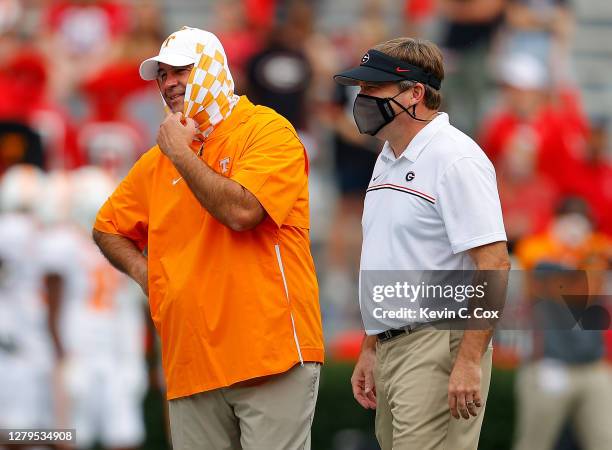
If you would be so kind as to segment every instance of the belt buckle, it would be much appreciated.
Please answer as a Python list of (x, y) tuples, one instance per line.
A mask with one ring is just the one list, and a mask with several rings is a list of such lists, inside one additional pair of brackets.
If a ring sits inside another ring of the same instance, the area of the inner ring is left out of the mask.
[(403, 331), (407, 334), (411, 334), (414, 330), (415, 329), (414, 325), (407, 325), (405, 326), (404, 326), (400, 329)]
[(385, 339), (383, 340), (388, 340), (392, 338), (393, 336), (392, 330), (388, 330), (384, 332)]

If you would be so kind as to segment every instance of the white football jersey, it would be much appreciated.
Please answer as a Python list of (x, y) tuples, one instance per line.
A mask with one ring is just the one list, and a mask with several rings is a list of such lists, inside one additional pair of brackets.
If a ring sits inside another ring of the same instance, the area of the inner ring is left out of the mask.
[(38, 288), (38, 280), (35, 269), (35, 247), (38, 231), (36, 223), (25, 215), (13, 213), (0, 214), (0, 406), (0, 428), (22, 428), (49, 427), (51, 414), (51, 375), (52, 349), (47, 326), (47, 310)]
[(76, 227), (66, 225), (45, 229), (39, 244), (39, 266), (42, 278), (47, 274), (56, 274), (62, 277), (63, 285), (60, 318), (60, 337), (67, 355), (72, 358), (97, 359), (106, 357), (110, 359), (126, 358), (142, 359), (143, 349), (144, 324), (142, 310), (142, 297), (135, 283), (112, 267), (101, 254), (88, 234)]
[(39, 231), (36, 223), (28, 215), (13, 213), (0, 214), (0, 352), (10, 353), (13, 357), (26, 358), (37, 364), (46, 365), (50, 363), (50, 346), (47, 329), (47, 310), (40, 293), (35, 263), (36, 257), (36, 244)]

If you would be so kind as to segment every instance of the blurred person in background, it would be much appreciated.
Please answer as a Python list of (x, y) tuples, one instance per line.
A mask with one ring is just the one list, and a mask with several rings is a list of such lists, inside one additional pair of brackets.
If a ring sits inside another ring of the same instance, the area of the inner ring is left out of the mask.
[(149, 55), (155, 52), (158, 48), (158, 43), (163, 40), (165, 34), (163, 28), (163, 16), (157, 0), (152, 1), (148, 0), (129, 0), (129, 23), (126, 33), (121, 35), (120, 41), (119, 60), (123, 62), (131, 62), (138, 64)]
[(80, 449), (91, 448), (96, 442), (107, 449), (138, 448), (144, 440), (144, 425), (142, 403), (146, 389), (146, 370), (143, 356), (144, 340), (144, 305), (142, 295), (137, 285), (125, 276), (116, 272), (98, 251), (89, 236), (97, 211), (111, 192), (114, 183), (102, 169), (85, 166), (63, 178), (59, 175), (44, 201), (56, 202), (42, 214), (47, 224), (38, 241), (36, 260), (49, 310), (49, 333), (54, 344), (57, 370), (56, 403), (56, 427), (77, 429), (76, 447)]
[(571, 9), (571, 2), (567, 0), (506, 0), (504, 27), (496, 45), (496, 57), (503, 59), (510, 54), (525, 51), (551, 68), (551, 81), (553, 85), (566, 82), (573, 77), (570, 71), (569, 66), (571, 39), (573, 35), (574, 19)]
[(517, 147), (526, 148), (538, 156), (542, 139), (546, 127), (560, 126), (547, 114), (550, 98), (549, 72), (544, 64), (532, 56), (524, 53), (516, 53), (504, 61), (498, 69), (498, 80), (500, 87), (500, 94), (498, 102), (494, 107), (479, 133), (479, 141), (485, 151), (495, 164), (504, 155), (513, 151)]
[(128, 114), (125, 108), (131, 97), (148, 88), (147, 84), (139, 77), (136, 66), (131, 63), (115, 63), (104, 68), (104, 70), (84, 82), (81, 89), (89, 101), (90, 112), (85, 121), (81, 123), (77, 135), (77, 141), (80, 151), (86, 160), (88, 164), (103, 168), (114, 179), (120, 179), (124, 177), (137, 159), (143, 154), (146, 149), (145, 145), (146, 131), (143, 125)]
[(587, 203), (584, 199), (577, 197), (569, 197), (561, 200), (558, 204), (553, 219), (544, 231), (525, 237), (516, 244), (515, 253), (522, 268), (526, 270), (532, 270), (539, 262), (549, 262), (561, 264), (568, 267), (578, 269), (591, 269), (606, 270), (612, 258), (612, 238), (596, 230), (593, 223), (592, 216)]
[(320, 150), (325, 144), (324, 137), (318, 132), (320, 127), (318, 107), (327, 102), (332, 85), (331, 76), (337, 69), (338, 55), (326, 37), (315, 31), (314, 25), (317, 3), (304, 0), (290, 0), (277, 3), (277, 16), (260, 43), (259, 49), (246, 63), (244, 92), (257, 104), (268, 106), (288, 119), (295, 128), (308, 153), (309, 163), (309, 185), (312, 226), (311, 242), (315, 254), (325, 243), (325, 228), (329, 222), (330, 208), (329, 175), (326, 171), (331, 165), (328, 155)]
[(0, 181), (0, 396), (0, 428), (26, 429), (51, 428), (55, 425), (53, 421), (52, 394), (52, 349), (47, 330), (47, 306), (44, 299), (39, 294), (39, 284), (35, 267), (38, 248), (39, 224), (34, 215), (39, 194), (43, 189), (45, 178), (43, 172), (37, 167), (25, 165), (15, 165), (5, 173)]
[(492, 41), (503, 20), (504, 10), (507, 0), (439, 0), (439, 11), (443, 19), (443, 28), (441, 42), (447, 68), (447, 75), (445, 83), (445, 108), (454, 119), (456, 127), (473, 137), (477, 125), (483, 116), (485, 100), (490, 92), (490, 82), (488, 61)]
[(4, 121), (0, 120), (0, 174), (4, 173), (6, 169), (17, 164), (24, 164), (33, 165), (39, 168), (44, 168), (44, 153), (41, 139), (39, 134), (23, 123), (11, 121)]
[[(214, 6), (215, 16), (213, 31), (223, 43), (232, 70), (237, 92), (246, 91), (247, 86), (246, 73), (249, 60), (260, 51), (268, 30), (257, 25), (249, 15), (249, 3), (256, 3), (242, 0), (231, 0), (227, 1), (216, 2)], [(252, 7), (257, 8), (258, 4)]]
[(526, 238), (517, 245), (516, 254), (522, 267), (530, 271), (526, 294), (533, 329), (531, 351), (517, 378), (517, 424), (515, 448), (534, 450), (555, 448), (555, 443), (565, 438), (561, 433), (568, 422), (581, 449), (605, 449), (612, 440), (612, 421), (606, 411), (612, 401), (612, 386), (609, 367), (603, 361), (605, 350), (602, 330), (610, 327), (610, 314), (606, 307), (605, 289), (608, 271), (612, 262), (612, 239), (592, 231), (587, 204), (580, 198), (568, 198), (561, 202), (548, 232)]
[[(334, 176), (339, 196), (335, 206), (334, 218), (330, 228), (325, 258), (326, 269), (322, 279), (321, 298), (328, 303), (330, 309), (325, 316), (326, 324), (334, 333), (333, 329), (357, 328), (361, 327), (361, 318), (353, 300), (356, 294), (357, 283), (354, 277), (358, 272), (361, 243), (361, 232), (360, 221), (363, 208), (363, 201), (381, 145), (374, 137), (360, 134), (356, 128), (353, 116), (353, 105), (359, 90), (359, 86), (348, 86), (335, 83), (334, 91), (329, 103), (321, 109), (318, 118), (332, 133), (332, 144)], [(373, 43), (380, 42), (385, 38), (384, 24), (379, 18), (363, 17), (356, 26), (351, 29), (341, 55), (351, 55), (345, 63), (345, 67), (353, 66)]]
[[(137, 140), (151, 141), (157, 135), (157, 125), (163, 116), (163, 111), (159, 106), (159, 92), (155, 87), (133, 78), (141, 61), (156, 51), (166, 35), (164, 27), (167, 16), (162, 13), (159, 1), (139, 0), (130, 0), (129, 28), (127, 32), (117, 39), (116, 45), (119, 49), (118, 60), (110, 62), (97, 73), (84, 79), (80, 88), (84, 87), (90, 100), (92, 99), (92, 92), (87, 88), (92, 80), (100, 80), (104, 79), (108, 71), (118, 74), (122, 69), (129, 87), (115, 81), (116, 93), (109, 93), (109, 97), (116, 96), (122, 92), (126, 94), (119, 100), (120, 108), (114, 110), (121, 112), (121, 117), (126, 120), (126, 124), (132, 131), (125, 129), (120, 133), (125, 138), (127, 133), (132, 136), (122, 141), (128, 146), (133, 145), (135, 136)], [(102, 91), (94, 88), (93, 98), (101, 99)], [(145, 149), (140, 146), (136, 149), (138, 154), (142, 153)], [(111, 84), (105, 81), (95, 84)], [(92, 105), (88, 104), (89, 109), (91, 114)], [(98, 108), (93, 104), (93, 110)], [(129, 156), (127, 151), (123, 156)], [(130, 70), (132, 74), (127, 75)]]
[[(312, 66), (304, 51), (304, 43), (306, 39), (312, 32), (313, 11), (304, 0), (291, 0), (285, 17), (280, 19), (274, 28), (270, 30), (266, 41), (259, 52), (255, 53), (248, 61), (246, 65), (246, 93), (255, 103), (270, 107), (289, 120), (302, 136), (308, 129), (307, 93), (312, 79)], [(311, 151), (312, 147), (307, 138), (305, 143), (307, 150)]]
[[(559, 189), (551, 179), (545, 174), (539, 173), (536, 168), (537, 149), (533, 148), (533, 141), (527, 136), (524, 140), (515, 139), (512, 150), (504, 153), (497, 165), (498, 187), (508, 239), (508, 245), (511, 253), (518, 240), (544, 230), (551, 221), (554, 211), (554, 206), (559, 198)], [(530, 134), (529, 129), (522, 133)]]
[(548, 177), (562, 194), (568, 193), (575, 174), (575, 154), (581, 150), (588, 131), (587, 121), (581, 109), (579, 98), (572, 87), (552, 86), (549, 67), (542, 61), (527, 53), (516, 53), (507, 57), (497, 68), (498, 77), (501, 87), (500, 100), (482, 127), (479, 134), (479, 142), (495, 165), (510, 152), (533, 152), (536, 163), (536, 171), (540, 174)]
[(110, 0), (63, 0), (48, 3), (42, 12), (42, 25), (38, 37), (39, 43), (50, 65), (49, 80), (52, 99), (62, 102), (68, 101), (82, 81), (97, 72), (103, 67), (120, 56), (122, 39), (130, 29), (130, 5), (125, 2)]
[(605, 116), (596, 116), (591, 118), (586, 139), (576, 142), (572, 153), (571, 168), (572, 172), (564, 184), (566, 195), (576, 195), (585, 199), (589, 205), (593, 216), (594, 225), (597, 230), (612, 236), (612, 163), (610, 157), (611, 150), (609, 137), (610, 119)]
[(502, 89), (500, 102), (482, 128), (479, 141), (483, 149), (496, 164), (499, 190), (510, 249), (520, 238), (543, 230), (548, 224), (553, 214), (553, 210), (559, 195), (560, 188), (550, 176), (540, 170), (543, 139), (543, 135), (556, 133), (562, 125), (549, 114), (549, 90), (547, 72), (544, 65), (531, 56), (524, 54), (517, 54), (505, 61), (499, 71), (499, 79)]
[(314, 415), (323, 350), (323, 341), (316, 278), (309, 245), (308, 162), (306, 152), (290, 122), (269, 108), (254, 105), (245, 97), (235, 96), (233, 80), (221, 42), (210, 32), (185, 26), (162, 42), (158, 55), (143, 61), (139, 73), (144, 80), (156, 81), (169, 114), (159, 128), (158, 145), (141, 157), (98, 213), (93, 236), (100, 249), (115, 266), (135, 279), (149, 296), (151, 314), (161, 338), (173, 446), (177, 450), (198, 447), (221, 448), (310, 448), (310, 429)]
[(423, 37), (430, 32), (429, 28), (431, 28), (434, 23), (438, 13), (437, 8), (438, 4), (438, 0), (404, 0), (403, 12), (404, 16), (403, 30), (402, 34), (406, 36)]
[(75, 127), (67, 111), (56, 102), (49, 98), (48, 84), (49, 72), (45, 58), (31, 47), (24, 47), (0, 69), (0, 84), (3, 88), (3, 94), (0, 100), (0, 124), (18, 123), (22, 127), (28, 127), (31, 131), (39, 136), (42, 153), (41, 160), (25, 159), (24, 162), (35, 163), (49, 170), (75, 168), (82, 164), (83, 160), (75, 141)]

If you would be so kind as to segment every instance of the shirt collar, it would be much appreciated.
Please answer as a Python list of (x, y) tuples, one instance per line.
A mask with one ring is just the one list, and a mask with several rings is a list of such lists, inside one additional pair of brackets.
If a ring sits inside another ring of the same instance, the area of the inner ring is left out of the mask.
[(391, 162), (400, 158), (404, 158), (412, 162), (416, 161), (421, 153), (432, 138), (444, 127), (449, 124), (449, 118), (447, 113), (439, 112), (437, 116), (415, 135), (415, 136), (401, 154), (399, 158), (396, 158), (388, 141), (387, 143), (386, 141), (381, 152), (381, 158), (387, 162)]

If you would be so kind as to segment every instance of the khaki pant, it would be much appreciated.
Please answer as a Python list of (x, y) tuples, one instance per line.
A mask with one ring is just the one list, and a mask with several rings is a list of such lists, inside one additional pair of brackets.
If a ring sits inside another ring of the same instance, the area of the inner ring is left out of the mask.
[(469, 419), (454, 419), (450, 414), (448, 403), (448, 388), (449, 378), (463, 333), (461, 330), (438, 330), (430, 328), (421, 328), (411, 333), (400, 336), (385, 342), (377, 343), (375, 377), (377, 399), (376, 422), (376, 435), (383, 450), (476, 450), (479, 438), (489, 386), (491, 370), (492, 348), (488, 349), (483, 356), (481, 364), (482, 371), (481, 394), (483, 405), (477, 416)]
[(174, 450), (285, 450), (310, 449), (310, 430), (313, 419), (319, 384), (320, 363), (307, 363), (302, 366), (298, 364), (285, 373), (267, 378), (260, 384), (245, 384), (210, 391), (169, 401), (170, 426)]
[(609, 368), (602, 362), (577, 366), (566, 366), (554, 361), (544, 360), (529, 364), (521, 369), (516, 383), (518, 406), (516, 450), (548, 450), (554, 448), (564, 426), (569, 419), (574, 428), (581, 447), (587, 450), (611, 449), (612, 443), (612, 417), (610, 413), (612, 402), (612, 380)]

